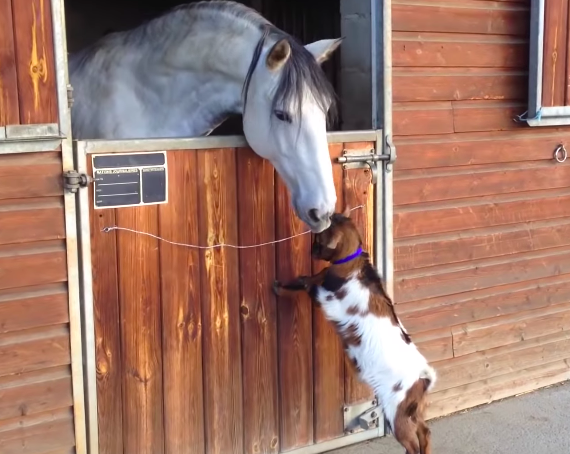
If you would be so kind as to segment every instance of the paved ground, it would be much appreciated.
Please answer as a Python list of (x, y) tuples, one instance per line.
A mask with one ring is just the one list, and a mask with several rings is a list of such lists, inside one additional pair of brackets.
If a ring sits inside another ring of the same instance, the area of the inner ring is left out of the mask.
[[(487, 405), (462, 413), (429, 422), (433, 435), (433, 454), (570, 454), (570, 381), (564, 384)], [(330, 454), (405, 454), (403, 450), (391, 436), (355, 446), (331, 452)]]

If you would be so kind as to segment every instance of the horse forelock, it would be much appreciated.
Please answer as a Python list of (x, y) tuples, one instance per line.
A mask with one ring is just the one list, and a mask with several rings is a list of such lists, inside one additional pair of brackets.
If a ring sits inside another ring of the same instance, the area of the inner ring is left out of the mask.
[(279, 106), (295, 106), (294, 114), (301, 117), (303, 101), (306, 94), (310, 94), (323, 113), (328, 114), (328, 120), (336, 120), (336, 94), (332, 85), (312, 54), (295, 38), (271, 24), (261, 26), (262, 36), (256, 45), (243, 87), (244, 113), (247, 102), (247, 96), (252, 76), (260, 58), (263, 46), (269, 37), (277, 41), (285, 38), (291, 47), (291, 54), (281, 70), (281, 75), (272, 100), (272, 111)]

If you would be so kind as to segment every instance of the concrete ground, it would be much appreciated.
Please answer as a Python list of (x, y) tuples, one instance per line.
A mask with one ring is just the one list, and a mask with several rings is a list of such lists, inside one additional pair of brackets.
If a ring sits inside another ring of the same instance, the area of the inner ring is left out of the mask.
[[(427, 422), (432, 430), (433, 454), (555, 454), (570, 453), (570, 381), (562, 384), (520, 396), (507, 399), (450, 416)], [(404, 449), (390, 436), (332, 452), (329, 454), (404, 454)]]

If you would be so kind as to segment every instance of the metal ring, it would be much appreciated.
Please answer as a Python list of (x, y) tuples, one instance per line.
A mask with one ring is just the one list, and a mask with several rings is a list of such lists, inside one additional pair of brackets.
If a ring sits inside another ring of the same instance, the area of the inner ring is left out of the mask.
[(554, 157), (557, 162), (561, 163), (565, 162), (568, 156), (567, 150), (563, 144), (560, 144), (556, 149), (554, 153)]

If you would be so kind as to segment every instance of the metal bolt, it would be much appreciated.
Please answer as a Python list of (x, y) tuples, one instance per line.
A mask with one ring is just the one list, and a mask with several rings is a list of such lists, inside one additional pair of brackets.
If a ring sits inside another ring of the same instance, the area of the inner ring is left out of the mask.
[(377, 417), (377, 413), (376, 412), (372, 412), (370, 416), (371, 416), (371, 418), (375, 419)]

